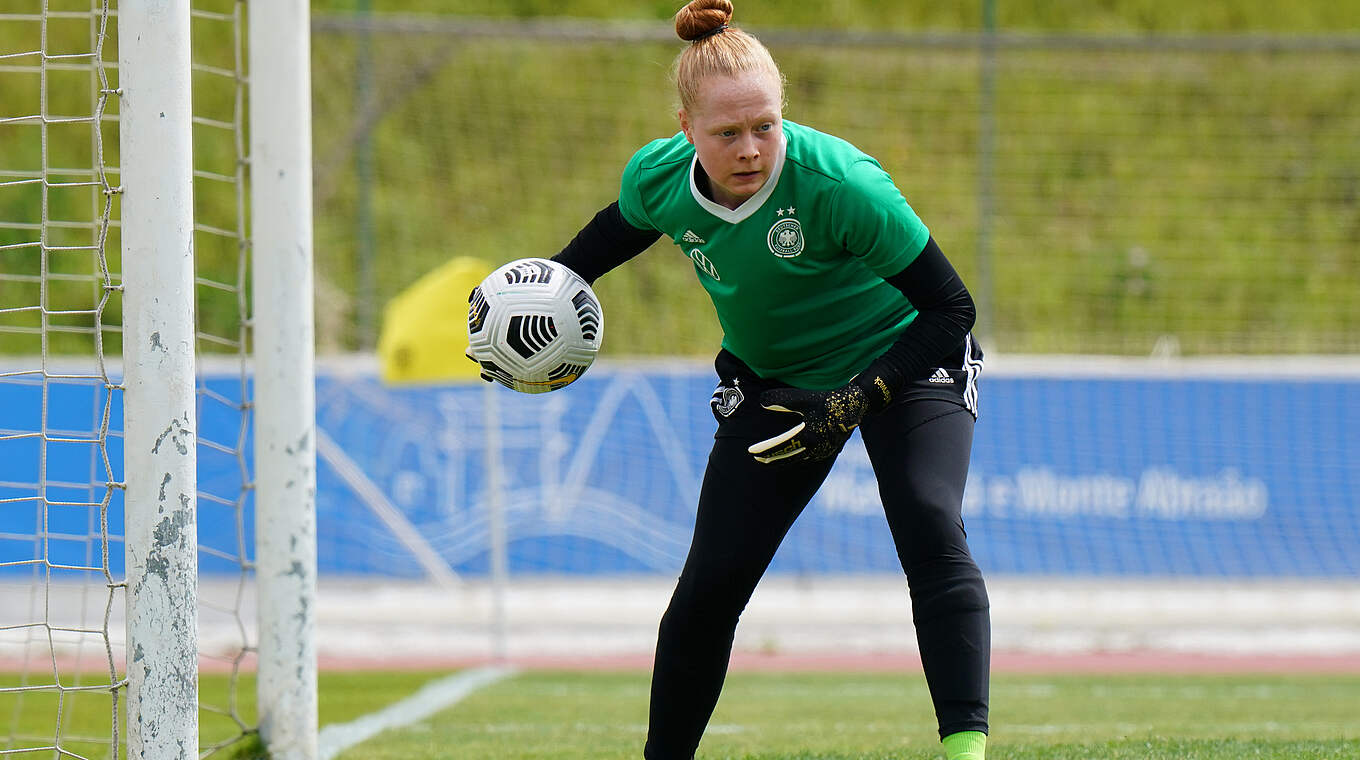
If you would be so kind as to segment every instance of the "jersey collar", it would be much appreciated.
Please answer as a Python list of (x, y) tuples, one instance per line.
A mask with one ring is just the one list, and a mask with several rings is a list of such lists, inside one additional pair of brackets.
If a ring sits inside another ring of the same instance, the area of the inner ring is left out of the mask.
[(730, 209), (707, 198), (698, 188), (695, 178), (698, 167), (697, 152), (692, 160), (689, 175), (689, 184), (692, 195), (699, 205), (713, 215), (729, 223), (734, 224), (741, 222), (758, 210), (773, 192), (781, 175), (786, 156), (787, 134), (781, 134), (779, 153), (769, 177), (764, 185), (753, 195), (735, 209)]

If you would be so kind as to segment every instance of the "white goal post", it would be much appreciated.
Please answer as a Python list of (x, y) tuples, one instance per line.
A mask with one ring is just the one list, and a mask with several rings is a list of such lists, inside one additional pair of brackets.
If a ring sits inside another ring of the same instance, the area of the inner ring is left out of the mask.
[(118, 19), (124, 323), (124, 432), (128, 714), (128, 757), (177, 759), (198, 748), (197, 527), (194, 282), (193, 236), (194, 232), (190, 18), (189, 2), (152, 3), (132, 1), (120, 6)]
[[(124, 339), (127, 580), (128, 756), (151, 760), (195, 757), (198, 753), (195, 477), (194, 175), (189, 0), (132, 0), (119, 6), (120, 87), (125, 335)], [(314, 640), (316, 566), (309, 44), (309, 14), (306, 0), (273, 0), (249, 4), (250, 137), (253, 288), (256, 573), (258, 614), (258, 709), (260, 734), (273, 759), (312, 760), (317, 756), (316, 658)]]
[(256, 492), (256, 575), (259, 597), (259, 653), (258, 698), (261, 736), (276, 760), (314, 760), (317, 756), (317, 685), (315, 640), (316, 552), (316, 447), (314, 365), (310, 59), (309, 6), (307, 0), (270, 0), (250, 5), (249, 39), (251, 82), (250, 126), (255, 376)]

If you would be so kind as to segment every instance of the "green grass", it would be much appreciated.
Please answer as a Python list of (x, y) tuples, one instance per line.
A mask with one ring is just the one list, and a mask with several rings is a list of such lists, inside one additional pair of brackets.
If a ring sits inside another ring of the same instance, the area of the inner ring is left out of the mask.
[[(1360, 758), (1360, 728), (1352, 708), (1360, 702), (1360, 675), (999, 675), (993, 678), (990, 756), (996, 760), (1299, 760)], [(341, 754), (340, 760), (380, 760), (417, 757), (435, 760), (631, 760), (640, 756), (647, 721), (648, 674), (640, 672), (527, 672), (489, 686), (427, 720), (386, 732)], [(845, 673), (781, 674), (732, 674), (698, 753), (702, 760), (927, 760), (940, 758), (931, 706), (922, 677), (916, 673), (849, 674)], [(443, 673), (347, 672), (320, 675), (320, 721), (323, 726), (353, 720), (406, 697)], [(51, 737), (55, 719), (55, 701), (30, 695), (0, 694), (0, 716), (12, 733)], [(108, 696), (82, 695), (64, 705), (66, 735), (108, 736)], [(204, 745), (235, 737), (239, 738), (221, 757), (250, 760), (262, 757), (253, 733), (242, 733), (232, 721), (204, 711), (201, 730)], [(229, 700), (225, 676), (204, 675), (200, 688), (203, 702), (226, 706)], [(254, 722), (253, 679), (241, 679), (237, 710), (246, 726)], [(106, 741), (65, 744), (68, 749), (92, 757), (108, 757)], [(22, 745), (5, 743), (6, 732), (0, 728), (0, 750)], [(0, 676), (0, 686), (14, 685), (15, 676)]]
[[(1208, 760), (1339, 758), (1360, 756), (1360, 731), (1351, 708), (1360, 701), (1360, 677), (1200, 676), (1003, 676), (993, 679), (991, 756), (1000, 760), (1085, 760), (1097, 758)], [(737, 674), (731, 675), (698, 756), (709, 760), (923, 760), (940, 757), (929, 698), (919, 674)], [(577, 759), (609, 760), (638, 757), (645, 733), (648, 681), (642, 673), (562, 673), (528, 673), (493, 685), (427, 721), (383, 735), (340, 756), (345, 760), (421, 757), (500, 760)]]
[[(100, 691), (68, 691), (59, 697), (55, 691), (17, 693), (2, 691), (21, 685), (52, 684), (51, 674), (31, 674), (26, 680), (14, 673), (0, 673), (0, 750), (51, 745), (60, 731), (62, 748), (87, 757), (107, 757), (112, 728), (113, 701), (107, 688)], [(254, 760), (263, 757), (256, 733), (256, 684), (253, 674), (243, 673), (234, 685), (229, 674), (205, 673), (200, 676), (199, 697), (200, 747), (221, 746), (224, 750), (215, 756), (232, 760)], [(378, 710), (411, 694), (427, 681), (444, 676), (440, 673), (323, 672), (319, 676), (319, 713), (323, 723), (344, 723)], [(61, 684), (67, 688), (109, 683), (107, 673), (100, 673), (88, 664), (78, 674), (74, 668), (63, 668)], [(125, 740), (126, 700), (122, 694), (119, 700), (120, 740)]]
[[(107, 671), (100, 672), (90, 662), (81, 668), (62, 666), (60, 684), (67, 689), (105, 685), (102, 690), (72, 691), (0, 692), (0, 751), (54, 744), (60, 734), (59, 745), (66, 751), (88, 757), (107, 757), (112, 734), (114, 701), (107, 687), (109, 680)], [(229, 675), (205, 674), (199, 679), (200, 704), (208, 706), (200, 711), (200, 740), (205, 747), (228, 742), (250, 744), (254, 737), (255, 701), (253, 676), (243, 676), (233, 690)], [(0, 689), (54, 683), (50, 672), (30, 674), (26, 679), (17, 674), (0, 673)], [(121, 743), (125, 739), (126, 695), (121, 692), (117, 705)], [(359, 691), (354, 697), (361, 698), (365, 692)], [(377, 699), (388, 696), (381, 691)]]

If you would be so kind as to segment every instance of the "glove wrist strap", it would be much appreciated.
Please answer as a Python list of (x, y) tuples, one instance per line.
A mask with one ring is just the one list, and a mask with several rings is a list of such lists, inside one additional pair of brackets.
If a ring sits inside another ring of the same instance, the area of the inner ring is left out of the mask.
[(867, 404), (867, 414), (875, 414), (881, 411), (889, 405), (895, 396), (894, 390), (887, 380), (879, 373), (868, 371), (857, 376), (850, 383), (858, 387), (864, 394)]

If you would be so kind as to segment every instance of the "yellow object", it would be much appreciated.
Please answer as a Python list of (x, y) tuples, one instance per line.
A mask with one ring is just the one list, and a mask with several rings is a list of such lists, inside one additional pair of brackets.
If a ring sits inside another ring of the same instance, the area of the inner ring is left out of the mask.
[(428, 273), (395, 297), (385, 307), (377, 348), (382, 380), (389, 383), (422, 382), (478, 378), (478, 366), (463, 355), (468, 345), (467, 333), (468, 295), (495, 268), (477, 259), (468, 257), (456, 257)]

